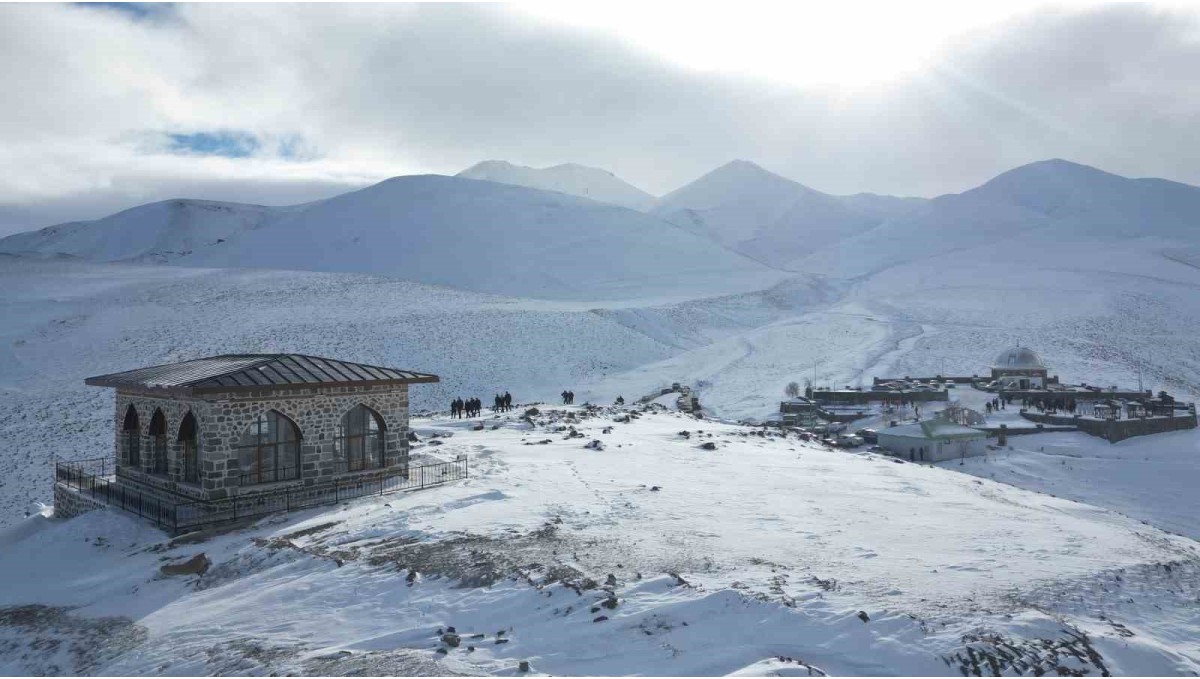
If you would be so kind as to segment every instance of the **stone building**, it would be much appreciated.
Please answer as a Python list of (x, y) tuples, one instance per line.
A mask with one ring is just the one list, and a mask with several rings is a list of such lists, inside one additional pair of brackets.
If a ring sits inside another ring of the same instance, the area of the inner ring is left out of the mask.
[(1034, 351), (1026, 347), (1017, 346), (1006, 350), (997, 357), (991, 369), (992, 379), (996, 386), (1003, 389), (1025, 390), (1045, 388), (1049, 380), (1046, 366)]
[(255, 354), (218, 356), (88, 378), (87, 385), (115, 388), (114, 424), (116, 483), (159, 496), (199, 500), (220, 500), (293, 487), (318, 486), (342, 479), (407, 473), (409, 461), (408, 385), (439, 381), (434, 375), (295, 354)]

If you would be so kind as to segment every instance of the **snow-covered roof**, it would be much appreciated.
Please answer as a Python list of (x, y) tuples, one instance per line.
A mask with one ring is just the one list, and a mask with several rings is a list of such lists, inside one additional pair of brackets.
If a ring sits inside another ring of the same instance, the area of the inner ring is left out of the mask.
[(946, 440), (970, 438), (983, 438), (987, 436), (985, 432), (944, 420), (934, 419), (882, 429), (877, 433), (903, 437)]
[(263, 388), (396, 384), (403, 384), (440, 381), (433, 375), (299, 354), (236, 354), (218, 356), (136, 369), (123, 372), (87, 378), (84, 383), (93, 386), (166, 390), (188, 395), (207, 392), (220, 392)]
[(1046, 366), (1034, 351), (1026, 347), (1017, 346), (1004, 351), (995, 360), (993, 367), (997, 369), (1044, 369)]

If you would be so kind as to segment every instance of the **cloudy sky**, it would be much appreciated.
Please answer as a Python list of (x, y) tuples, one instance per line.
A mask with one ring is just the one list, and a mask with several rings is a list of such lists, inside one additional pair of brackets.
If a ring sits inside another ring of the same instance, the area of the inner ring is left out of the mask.
[(1059, 156), (1129, 176), (1159, 176), (1200, 185), (1200, 6), (1185, 4), (920, 3), (860, 4), (844, 2), (774, 5), (743, 2), (641, 5), (543, 3), (519, 5), (0, 5), (0, 234), (105, 214), (148, 201), (181, 196), (282, 205), (320, 198), (397, 174), (454, 173), (485, 158), (536, 166), (573, 162), (603, 167), (654, 194), (665, 193), (731, 159), (747, 159), (819, 190), (930, 196), (969, 188), (1004, 170), (1036, 160)]

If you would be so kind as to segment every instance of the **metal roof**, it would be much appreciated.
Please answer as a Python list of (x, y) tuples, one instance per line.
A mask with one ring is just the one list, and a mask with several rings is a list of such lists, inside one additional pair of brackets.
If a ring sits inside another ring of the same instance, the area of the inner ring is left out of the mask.
[(433, 375), (299, 354), (232, 354), (148, 367), (117, 373), (87, 378), (84, 383), (94, 386), (168, 391), (172, 393), (190, 395), (215, 392), (242, 391), (264, 388), (299, 388), (315, 386), (356, 386), (439, 382), (439, 377)]
[(878, 433), (887, 435), (938, 440), (972, 439), (985, 438), (987, 434), (980, 430), (941, 420), (935, 419), (881, 429)]
[(993, 366), (996, 369), (1019, 369), (1023, 370), (1038, 369), (1045, 369), (1045, 365), (1037, 354), (1032, 350), (1026, 347), (1017, 346), (1006, 350), (997, 357)]

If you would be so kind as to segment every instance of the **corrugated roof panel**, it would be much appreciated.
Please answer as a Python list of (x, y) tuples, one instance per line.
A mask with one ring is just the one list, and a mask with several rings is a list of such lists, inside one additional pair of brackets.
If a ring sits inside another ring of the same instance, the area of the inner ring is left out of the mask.
[(319, 362), (329, 373), (335, 377), (335, 381), (350, 381), (352, 376), (343, 371), (338, 364), (341, 362), (331, 359), (310, 357)]
[(280, 363), (289, 367), (300, 379), (306, 383), (318, 383), (323, 380), (316, 374), (307, 360), (301, 356), (295, 356), (289, 355), (280, 359)]
[(85, 382), (98, 386), (175, 389), (190, 392), (195, 389), (247, 388), (266, 386), (287, 386), (303, 384), (328, 384), (392, 382), (400, 383), (437, 381), (437, 376), (299, 354), (241, 354), (212, 357), (143, 368), (89, 378)]
[(277, 362), (273, 362), (256, 368), (252, 373), (256, 372), (255, 377), (268, 380), (270, 384), (291, 384), (303, 381)]
[(361, 381), (372, 380), (373, 378), (367, 373), (359, 365), (347, 362), (339, 362), (341, 367), (347, 372), (354, 375), (356, 381)]

